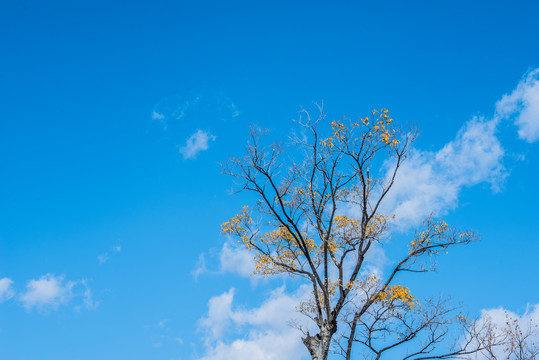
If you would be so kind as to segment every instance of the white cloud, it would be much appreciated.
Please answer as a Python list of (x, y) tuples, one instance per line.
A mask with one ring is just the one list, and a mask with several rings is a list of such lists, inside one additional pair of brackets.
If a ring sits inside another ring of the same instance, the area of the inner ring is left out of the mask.
[(530, 143), (539, 140), (539, 68), (528, 73), (519, 83), (512, 93), (504, 95), (496, 104), (496, 114), (501, 118), (513, 119), (515, 124), (518, 128), (518, 134), (520, 138), (525, 140)]
[(207, 335), (212, 339), (217, 339), (222, 336), (224, 331), (228, 326), (231, 321), (232, 315), (232, 302), (234, 297), (235, 289), (231, 288), (228, 292), (222, 294), (211, 298), (208, 303), (208, 312), (207, 317), (201, 319), (199, 323), (200, 327), (204, 329)]
[(11, 279), (7, 278), (1, 278), (0, 281), (0, 303), (1, 303), (10, 299), (15, 295), (15, 293), (12, 288), (13, 281)]
[(481, 312), (482, 316), (480, 317), (483, 319), (489, 318), (492, 322), (496, 326), (501, 329), (506, 328), (506, 322), (508, 318), (512, 319), (517, 321), (519, 326), (524, 330), (529, 328), (530, 324), (539, 325), (539, 303), (534, 305), (528, 305), (527, 309), (523, 315), (519, 315), (511, 311), (507, 310), (502, 307), (491, 309), (483, 309)]
[[(223, 244), (223, 246), (219, 252), (218, 269), (208, 270), (206, 256), (204, 253), (200, 254), (195, 268), (191, 273), (196, 282), (200, 275), (207, 273), (214, 274), (221, 274), (230, 273), (239, 275), (243, 277), (251, 277), (254, 271), (254, 266), (253, 255), (246, 248), (236, 245), (229, 241), (228, 241)], [(210, 256), (212, 259), (212, 263), (217, 261), (216, 256), (214, 251), (210, 251)], [(257, 277), (252, 277), (253, 281), (256, 281)]]
[(199, 276), (203, 274), (234, 274), (243, 277), (250, 278), (253, 284), (256, 283), (264, 277), (254, 275), (255, 265), (253, 257), (255, 255), (241, 245), (239, 246), (230, 240), (225, 242), (220, 250), (214, 249), (211, 250), (209, 255), (211, 259), (210, 263), (218, 264), (218, 266), (212, 269), (208, 268), (206, 256), (204, 253), (200, 254), (196, 265), (194, 269), (191, 273), (195, 280), (198, 281)]
[(50, 308), (56, 309), (59, 305), (67, 303), (73, 296), (72, 290), (76, 282), (68, 281), (64, 282), (64, 277), (60, 276), (56, 277), (50, 274), (48, 274), (36, 280), (30, 280), (26, 286), (26, 292), (21, 295), (19, 299), (25, 308), (29, 310), (35, 307), (39, 309)]
[(402, 228), (415, 225), (431, 213), (441, 214), (457, 206), (459, 193), (463, 188), (485, 182), (490, 184), (492, 189), (497, 191), (503, 182), (507, 174), (503, 166), (504, 151), (496, 135), (498, 119), (486, 120), (482, 118), (474, 117), (461, 128), (455, 139), (444, 146), (438, 152), (428, 152), (417, 150), (413, 150), (398, 172), (394, 186), (385, 198), (382, 210), (386, 213), (396, 214), (397, 224)]
[(487, 121), (481, 118), (474, 117), (473, 119), (467, 122), (457, 135), (456, 139), (444, 146), (441, 150), (436, 153), (436, 160), (445, 171), (445, 176), (455, 183), (464, 186), (471, 186), (483, 182), (489, 182), (494, 190), (498, 190), (506, 175), (502, 162), (504, 154), (504, 151), (496, 135), (498, 121), (496, 119)]
[(421, 219), (433, 212), (440, 214), (457, 207), (459, 192), (464, 188), (485, 182), (490, 184), (493, 190), (497, 191), (507, 175), (503, 165), (504, 151), (496, 135), (497, 125), (501, 119), (512, 119), (518, 128), (519, 137), (530, 143), (539, 140), (539, 68), (526, 74), (513, 91), (503, 96), (497, 103), (494, 117), (490, 120), (475, 117), (466, 123), (457, 135), (455, 139), (436, 152), (426, 152), (414, 150), (401, 169), (394, 187), (387, 197), (383, 210), (388, 213), (396, 213), (398, 222), (401, 227), (415, 225)]
[(114, 246), (113, 249), (114, 252), (121, 252), (122, 248), (121, 250), (121, 246)]
[(253, 274), (255, 266), (253, 259), (253, 254), (248, 251), (245, 247), (238, 247), (226, 242), (223, 247), (220, 253), (220, 273), (235, 273), (241, 276), (248, 277)]
[[(302, 333), (289, 325), (289, 321), (299, 316), (295, 309), (300, 301), (306, 298), (310, 292), (308, 286), (301, 286), (297, 292), (290, 294), (285, 293), (284, 288), (279, 288), (273, 291), (268, 298), (260, 307), (251, 309), (233, 309), (234, 288), (209, 300), (208, 316), (199, 321), (200, 328), (207, 334), (207, 352), (200, 360), (226, 360), (230, 359), (241, 360), (293, 360), (306, 358), (307, 351), (300, 339)], [(245, 336), (228, 341), (222, 339), (233, 334), (235, 329), (242, 329)]]
[[(501, 307), (492, 309), (483, 309), (481, 312), (481, 318), (479, 319), (479, 323), (483, 323), (488, 320), (495, 328), (495, 333), (502, 336), (505, 335), (508, 328), (508, 322), (513, 330), (517, 330), (515, 328), (516, 324), (523, 335), (529, 334), (529, 338), (527, 340), (528, 345), (535, 345), (536, 347), (539, 342), (539, 328), (536, 327), (539, 325), (539, 303), (532, 306), (528, 305), (527, 309), (522, 316)], [(507, 359), (506, 346), (499, 346), (494, 349), (494, 354), (497, 359)], [(479, 359), (491, 359), (491, 357), (478, 356)]]
[(222, 342), (218, 342), (215, 346), (210, 348), (204, 357), (199, 360), (228, 360), (232, 359), (237, 360), (295, 360), (306, 359), (306, 349), (297, 335), (292, 329), (281, 333), (269, 331), (250, 335), (249, 339), (238, 339), (229, 344)]
[(208, 132), (199, 129), (192, 135), (186, 140), (185, 146), (181, 147), (179, 151), (185, 159), (194, 159), (200, 152), (209, 149), (209, 141), (213, 141), (217, 138)]

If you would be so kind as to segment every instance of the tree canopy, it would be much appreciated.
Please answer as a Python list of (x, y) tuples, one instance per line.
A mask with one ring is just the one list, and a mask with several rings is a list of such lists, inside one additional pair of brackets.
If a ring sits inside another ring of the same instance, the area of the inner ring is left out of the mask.
[(443, 359), (460, 357), (476, 353), (489, 354), (501, 341), (490, 323), (470, 321), (445, 298), (417, 299), (406, 285), (404, 273), (422, 273), (435, 269), (435, 258), (452, 247), (469, 244), (478, 238), (474, 232), (457, 230), (433, 215), (423, 220), (421, 227), (411, 234), (403, 255), (389, 271), (382, 272), (366, 265), (366, 259), (376, 246), (382, 246), (390, 241), (394, 215), (381, 213), (381, 204), (394, 185), (399, 169), (406, 160), (416, 136), (415, 128), (398, 126), (386, 109), (374, 110), (369, 116), (355, 120), (345, 118), (328, 122), (320, 106), (316, 118), (304, 109), (297, 123), (298, 128), (286, 142), (266, 143), (265, 130), (253, 126), (244, 157), (230, 159), (224, 166), (224, 172), (234, 177), (238, 191), (253, 191), (259, 200), (252, 206), (244, 206), (240, 213), (222, 224), (222, 232), (236, 237), (252, 254), (255, 264), (255, 274), (266, 276), (285, 274), (301, 279), (312, 287), (310, 300), (298, 304), (298, 311), (311, 319), (316, 329), (315, 334), (303, 327), (303, 341), (313, 360), (325, 360), (332, 350), (349, 360), (356, 352), (378, 360), (395, 349), (402, 349), (403, 359)]

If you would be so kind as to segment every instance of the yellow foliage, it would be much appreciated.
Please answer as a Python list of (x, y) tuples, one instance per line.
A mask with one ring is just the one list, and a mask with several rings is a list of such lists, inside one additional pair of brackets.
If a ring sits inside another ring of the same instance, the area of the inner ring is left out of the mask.
[(399, 302), (405, 305), (411, 309), (418, 304), (417, 299), (410, 294), (409, 288), (398, 285), (393, 285), (388, 287), (387, 287), (385, 291), (378, 293), (375, 300), (377, 302), (383, 302), (389, 305), (395, 302)]
[(443, 250), (445, 250), (450, 246), (460, 242), (465, 242), (473, 240), (476, 236), (473, 232), (464, 232), (458, 233), (454, 230), (450, 230), (447, 223), (441, 220), (430, 217), (423, 221), (425, 229), (422, 231), (416, 234), (414, 238), (409, 245), (409, 253), (411, 254), (418, 251), (428, 249), (429, 253), (434, 254), (438, 253)]
[(389, 125), (394, 121), (388, 114), (389, 110), (385, 109), (380, 110), (373, 110), (372, 113), (374, 118), (372, 124), (369, 117), (362, 118), (357, 122), (351, 122), (348, 128), (343, 122), (337, 121), (332, 121), (330, 125), (332, 129), (332, 135), (329, 137), (320, 141), (320, 146), (329, 148), (330, 149), (334, 147), (339, 143), (347, 143), (353, 139), (357, 139), (352, 136), (352, 129), (363, 126), (363, 138), (368, 135), (369, 141), (376, 140), (380, 141), (383, 144), (395, 148), (401, 142), (395, 138), (396, 130)]
[(228, 221), (221, 224), (221, 232), (224, 234), (243, 234), (248, 230), (246, 224), (252, 223), (252, 220), (248, 212), (248, 207), (244, 206), (241, 213), (235, 216)]

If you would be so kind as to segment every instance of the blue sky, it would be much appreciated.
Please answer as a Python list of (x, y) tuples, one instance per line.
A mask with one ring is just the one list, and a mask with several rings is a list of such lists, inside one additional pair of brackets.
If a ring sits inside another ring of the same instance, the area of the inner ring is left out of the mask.
[[(480, 232), (482, 241), (441, 258), (438, 272), (406, 281), (418, 295), (447, 293), (467, 305), (470, 314), (481, 317), (481, 310), (502, 308), (527, 317), (539, 301), (537, 255), (539, 248), (537, 217), (539, 162), (539, 61), (537, 14), (539, 6), (535, 1), (360, 2), (190, 2), (12, 1), (3, 3), (0, 22), (0, 359), (221, 359), (222, 353), (238, 360), (276, 340), (292, 360), (306, 355), (301, 346), (278, 337), (298, 340), (286, 323), (291, 307), (301, 295), (301, 286), (282, 279), (268, 280), (250, 278), (246, 254), (220, 234), (220, 224), (254, 199), (248, 194), (230, 195), (232, 180), (221, 174), (220, 164), (230, 156), (242, 154), (250, 123), (272, 129), (271, 138), (283, 139), (290, 135), (300, 107), (323, 101), (329, 118), (365, 116), (374, 108), (388, 107), (398, 122), (413, 123), (421, 130), (410, 165), (387, 209), (400, 207), (402, 237), (424, 211), (436, 210), (452, 224)], [(392, 259), (389, 249), (379, 257)], [(418, 183), (433, 191), (416, 190)]]

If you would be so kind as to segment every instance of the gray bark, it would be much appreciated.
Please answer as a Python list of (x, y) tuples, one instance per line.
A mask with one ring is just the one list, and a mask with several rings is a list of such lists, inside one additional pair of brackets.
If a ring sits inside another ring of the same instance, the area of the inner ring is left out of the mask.
[(324, 326), (321, 330), (319, 334), (312, 336), (308, 333), (307, 333), (306, 337), (302, 339), (310, 354), (311, 354), (312, 360), (327, 360), (328, 355), (332, 337), (336, 330), (337, 329), (329, 329)]

